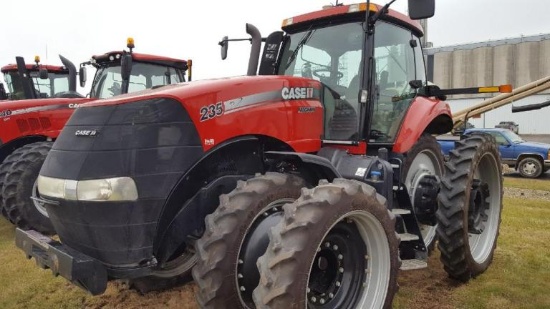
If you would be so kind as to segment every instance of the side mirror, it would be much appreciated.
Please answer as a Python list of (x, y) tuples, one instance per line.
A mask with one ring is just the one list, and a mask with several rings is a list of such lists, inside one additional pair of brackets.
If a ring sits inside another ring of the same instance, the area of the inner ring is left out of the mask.
[(123, 55), (121, 59), (121, 76), (123, 80), (129, 80), (131, 74), (132, 68), (132, 55), (127, 53)]
[(227, 58), (228, 46), (229, 41), (228, 40), (228, 36), (224, 36), (220, 42), (218, 43), (221, 47), (221, 59), (224, 60)]
[(82, 66), (81, 66), (79, 70), (79, 78), (80, 86), (84, 88), (87, 80), (87, 71), (86, 67)]
[(408, 0), (408, 5), (409, 17), (414, 20), (423, 19), (429, 18), (433, 16), (435, 12), (435, 0)]
[(48, 70), (44, 68), (40, 68), (39, 71), (39, 78), (42, 79), (48, 79)]

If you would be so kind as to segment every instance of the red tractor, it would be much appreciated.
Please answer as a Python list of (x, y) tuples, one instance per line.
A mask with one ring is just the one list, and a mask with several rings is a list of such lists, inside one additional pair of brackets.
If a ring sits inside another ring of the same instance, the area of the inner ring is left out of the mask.
[[(36, 183), (39, 171), (46, 156), (69, 118), (80, 104), (94, 100), (185, 81), (186, 72), (189, 68), (188, 61), (153, 55), (132, 53), (133, 40), (129, 40), (128, 45), (130, 52), (116, 51), (93, 56), (90, 61), (80, 65), (80, 83), (83, 88), (86, 81), (86, 65), (91, 65), (97, 70), (94, 78), (89, 96), (85, 97), (76, 92), (76, 67), (62, 56), (69, 78), (69, 91), (60, 91), (56, 78), (51, 67), (48, 68), (49, 86), (43, 86), (38, 89), (43, 99), (5, 101), (0, 104), (0, 205), (3, 215), (20, 228), (37, 230), (47, 234), (55, 233), (44, 206), (37, 198), (38, 194)], [(28, 94), (35, 94), (34, 89), (29, 88)], [(79, 132), (84, 136), (94, 132)], [(9, 86), (12, 79), (7, 78)]]
[[(64, 66), (44, 65), (40, 64), (40, 56), (35, 56), (35, 64), (25, 64), (23, 57), (16, 57), (16, 64), (10, 64), (0, 68), (10, 93), (8, 94), (4, 88), (3, 84), (0, 84), (0, 100), (11, 100), (34, 99), (54, 97), (57, 93), (76, 90), (76, 83), (71, 84), (70, 81), (77, 77), (70, 77), (70, 72), (67, 66), (71, 64), (67, 59), (60, 55), (61, 60)], [(74, 89), (69, 88), (74, 85)]]
[[(384, 7), (368, 3), (341, 5), (284, 20), (283, 30), (268, 35), (258, 68), (262, 38), (256, 27), (246, 25), (253, 42), (248, 76), (202, 81), (172, 86), (85, 104), (74, 113), (48, 155), (38, 178), (39, 201), (45, 204), (61, 243), (34, 231), (16, 230), (16, 243), (29, 258), (94, 294), (104, 293), (108, 279), (138, 280), (173, 278), (191, 273), (199, 287), (197, 301), (204, 308), (389, 308), (396, 291), (398, 270), (427, 267), (428, 251), (438, 235), (442, 262), (451, 277), (466, 281), (486, 270), (491, 262), (498, 234), (503, 193), (498, 150), (492, 137), (479, 135), (460, 140), (446, 163), (433, 136), (451, 131), (453, 125), (449, 107), (442, 99), (449, 94), (473, 89), (442, 90), (427, 83), (420, 41), (423, 29), (413, 20), (433, 16), (434, 0), (409, 0), (409, 17)], [(226, 55), (228, 39), (222, 40), (222, 55)]]

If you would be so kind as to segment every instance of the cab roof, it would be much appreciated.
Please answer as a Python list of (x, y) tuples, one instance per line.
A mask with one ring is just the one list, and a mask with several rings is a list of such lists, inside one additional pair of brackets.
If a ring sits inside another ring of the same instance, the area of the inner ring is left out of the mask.
[[(26, 64), (26, 69), (30, 71), (37, 71), (41, 68), (47, 69), (49, 72), (56, 73), (64, 73), (68, 74), (68, 69), (63, 66), (48, 65), (44, 65), (40, 64), (38, 67), (36, 64)], [(4, 66), (0, 69), (2, 73), (6, 73), (12, 71), (17, 71), (17, 65), (15, 64), (9, 64), (5, 66)]]
[[(311, 22), (337, 18), (345, 18), (347, 14), (357, 16), (358, 12), (365, 14), (366, 10), (366, 2), (352, 4), (326, 7), (321, 10), (316, 11), (288, 18), (283, 21), (282, 29), (286, 32), (292, 32), (302, 28), (302, 25), (311, 23)], [(423, 35), (423, 30), (419, 22), (403, 14), (389, 8), (388, 14), (383, 17), (393, 20), (402, 25), (406, 26), (421, 36)], [(372, 12), (378, 12), (383, 6), (371, 3), (369, 10)]]
[[(168, 66), (183, 70), (185, 70), (188, 68), (186, 60), (155, 55), (138, 53), (132, 52), (133, 61), (150, 63)], [(92, 60), (95, 61), (94, 66), (100, 66), (109, 64), (110, 62), (117, 61), (118, 65), (120, 62), (120, 58), (123, 54), (128, 52), (122, 51), (112, 51), (106, 53), (92, 56)]]

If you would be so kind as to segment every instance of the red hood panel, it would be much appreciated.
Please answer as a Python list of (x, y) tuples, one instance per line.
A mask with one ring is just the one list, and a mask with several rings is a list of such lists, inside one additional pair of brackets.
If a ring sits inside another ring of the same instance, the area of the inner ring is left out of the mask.
[(83, 107), (114, 105), (161, 97), (178, 100), (186, 109), (196, 126), (205, 150), (207, 150), (233, 138), (246, 135), (268, 136), (284, 142), (297, 151), (307, 152), (316, 151), (320, 147), (323, 128), (324, 110), (320, 101), (321, 83), (310, 79), (286, 76), (245, 76), (198, 81), (165, 86), (160, 88), (118, 96), (114, 98), (87, 103)]

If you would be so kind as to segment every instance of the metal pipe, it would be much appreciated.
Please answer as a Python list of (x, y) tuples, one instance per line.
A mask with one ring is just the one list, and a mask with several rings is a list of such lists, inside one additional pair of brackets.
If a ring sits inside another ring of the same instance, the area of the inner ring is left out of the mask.
[[(550, 82), (546, 82), (548, 83), (541, 84), (535, 87), (528, 89), (523, 88), (523, 91), (516, 91), (506, 96), (501, 95), (494, 98), (490, 104), (485, 103), (462, 111), (458, 113), (453, 115), (453, 119), (454, 127), (459, 126), (461, 122), (463, 122), (466, 115), (470, 117), (482, 114), (505, 105), (524, 98), (529, 96), (543, 91), (550, 88)], [(503, 97), (498, 100), (494, 100), (501, 96)]]
[(248, 69), (247, 75), (252, 76), (256, 75), (257, 70), (258, 66), (262, 40), (261, 35), (259, 31), (256, 27), (251, 24), (247, 23), (246, 26), (246, 32), (250, 35), (252, 40), (251, 43), (252, 44), (251, 49), (249, 60)]
[(76, 79), (77, 73), (75, 65), (69, 60), (60, 54), (59, 57), (63, 65), (68, 69), (69, 73), (69, 81), (68, 90), (72, 92), (76, 92)]
[[(474, 110), (479, 109), (486, 106), (490, 106), (490, 105), (522, 92), (523, 92), (535, 87), (540, 86), (550, 81), (550, 76), (532, 82), (522, 86), (515, 89), (510, 93), (504, 93), (483, 101), (483, 102), (473, 106), (457, 112), (453, 114), (453, 119), (457, 117), (459, 118), (464, 116), (466, 113), (470, 113)], [(474, 115), (476, 114), (471, 114)]]

